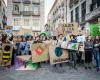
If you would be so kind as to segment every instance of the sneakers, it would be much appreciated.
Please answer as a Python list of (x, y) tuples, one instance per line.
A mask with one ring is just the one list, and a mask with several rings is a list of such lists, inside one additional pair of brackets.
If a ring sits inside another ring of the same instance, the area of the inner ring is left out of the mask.
[(84, 68), (87, 69), (91, 69), (89, 70), (93, 69), (89, 66)]
[(100, 68), (97, 68), (97, 72), (99, 72), (100, 70)]

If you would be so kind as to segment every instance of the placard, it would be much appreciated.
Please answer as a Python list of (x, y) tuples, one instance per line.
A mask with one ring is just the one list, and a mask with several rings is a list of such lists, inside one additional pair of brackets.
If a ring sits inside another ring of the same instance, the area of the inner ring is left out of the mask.
[(0, 65), (1, 67), (2, 55), (2, 50), (0, 50)]
[(68, 43), (67, 49), (72, 50), (78, 50), (79, 44), (80, 43)]
[(70, 23), (66, 24), (66, 30), (67, 34), (71, 34), (78, 35), (78, 23), (74, 22), (72, 23)]
[(32, 44), (31, 47), (32, 55), (32, 59), (33, 63), (42, 62), (43, 61), (47, 61), (48, 59), (48, 48), (42, 43), (38, 43), (36, 44)]
[(85, 42), (86, 40), (85, 35), (81, 35), (83, 36), (78, 36), (77, 38), (77, 42)]
[(80, 43), (79, 46), (79, 51), (84, 52), (84, 43)]
[(68, 51), (66, 49), (58, 48), (53, 45), (51, 45), (50, 47), (49, 45), (49, 49), (50, 63), (51, 65), (56, 64), (67, 62), (68, 62), (69, 58)]
[(11, 64), (12, 55), (13, 45), (9, 44), (3, 44), (2, 46), (3, 54), (2, 52), (2, 57), (1, 66), (10, 66)]
[(67, 45), (68, 43), (69, 42), (66, 41), (62, 42), (61, 47), (62, 48), (67, 49)]
[(23, 56), (18, 56), (16, 57), (16, 61), (15, 70), (36, 70), (38, 68), (38, 64), (33, 63), (35, 64), (33, 64), (32, 60), (32, 56), (30, 55), (21, 55)]

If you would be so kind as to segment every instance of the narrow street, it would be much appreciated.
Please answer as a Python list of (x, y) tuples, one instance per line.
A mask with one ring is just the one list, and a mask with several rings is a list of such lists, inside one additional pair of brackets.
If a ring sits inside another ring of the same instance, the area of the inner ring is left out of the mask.
[(95, 69), (89, 70), (85, 70), (84, 67), (79, 67), (77, 68), (79, 69), (75, 70), (72, 68), (68, 67), (68, 65), (64, 64), (62, 68), (59, 68), (59, 70), (55, 68), (54, 68), (51, 66), (47, 64), (45, 64), (43, 63), (41, 68), (38, 69), (34, 71), (15, 71), (11, 70), (7, 71), (0, 71), (0, 80), (99, 80), (100, 78), (100, 72), (96, 72), (96, 71)]
[(100, 80), (100, 0), (0, 0), (0, 80)]

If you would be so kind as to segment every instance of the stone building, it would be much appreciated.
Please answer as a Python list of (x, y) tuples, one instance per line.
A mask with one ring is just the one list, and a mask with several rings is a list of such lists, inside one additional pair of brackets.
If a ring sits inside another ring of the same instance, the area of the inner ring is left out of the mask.
[(89, 32), (90, 25), (96, 23), (98, 23), (98, 19), (100, 16), (100, 0), (67, 0), (67, 23), (74, 22), (75, 22), (79, 23), (80, 29), (85, 31), (88, 32)]
[(0, 0), (0, 29), (3, 29), (4, 27), (7, 23), (7, 18), (6, 13), (7, 7), (4, 1), (5, 0)]
[(63, 24), (61, 23), (66, 23), (66, 19), (67, 21), (66, 16), (67, 16), (66, 13), (67, 13), (66, 10), (66, 0), (55, 0), (55, 1), (48, 15), (47, 23), (48, 25), (49, 30), (54, 32), (58, 30), (56, 29), (59, 29), (60, 26), (59, 25)]
[(13, 29), (16, 30), (20, 30), (20, 28), (31, 29), (34, 31), (39, 31), (39, 32), (43, 30), (44, 24), (44, 20), (45, 22), (44, 17), (44, 0), (8, 0), (7, 9), (7, 14), (8, 18), (7, 20), (7, 24), (13, 26)]

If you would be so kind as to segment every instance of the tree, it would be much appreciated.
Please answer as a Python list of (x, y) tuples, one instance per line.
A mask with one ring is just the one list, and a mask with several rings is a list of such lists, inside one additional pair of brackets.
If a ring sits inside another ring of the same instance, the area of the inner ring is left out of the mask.
[(90, 32), (92, 36), (100, 36), (99, 25), (97, 24), (91, 24), (90, 28)]

